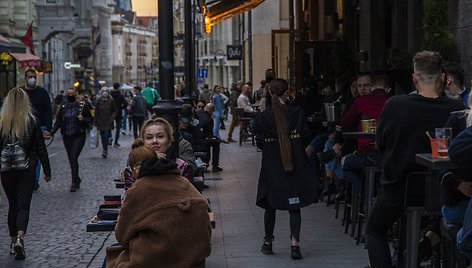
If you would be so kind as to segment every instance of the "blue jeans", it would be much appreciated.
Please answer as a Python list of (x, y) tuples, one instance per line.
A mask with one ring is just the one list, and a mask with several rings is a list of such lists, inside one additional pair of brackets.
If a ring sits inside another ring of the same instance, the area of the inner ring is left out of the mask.
[[(36, 181), (40, 182), (39, 181), (41, 169), (41, 164), (39, 158), (38, 159), (38, 163), (36, 167)], [(41, 130), (43, 134), (46, 129), (46, 126), (41, 126)]]
[(342, 169), (346, 177), (351, 183), (357, 192), (361, 192), (362, 183), (361, 179), (361, 175), (364, 168), (368, 166), (376, 165), (378, 161), (378, 157), (373, 155), (366, 155), (365, 152), (361, 154), (356, 152), (356, 153), (346, 155)]
[(465, 212), (465, 218), (464, 216), (463, 226), (459, 231), (457, 235), (457, 245), (462, 254), (463, 254), (470, 260), (472, 260), (472, 203), (469, 199), (468, 205)]
[[(126, 109), (124, 111), (124, 116), (122, 122), (122, 127), (125, 132), (127, 128), (126, 125), (128, 117), (129, 111), (130, 110)], [(132, 129), (131, 126), (131, 119), (130, 122), (130, 129), (129, 127), (130, 131)]]
[(219, 112), (214, 112), (213, 115), (214, 122), (213, 133), (214, 136), (220, 138), (219, 130), (221, 118), (219, 117), (221, 116)]
[(100, 131), (101, 138), (102, 142), (103, 151), (107, 152), (108, 148), (109, 139), (111, 138), (111, 134), (112, 134), (111, 130), (103, 130), (105, 131)]
[(442, 213), (447, 223), (454, 224), (462, 226), (462, 225), (464, 221), (465, 214), (466, 208), (467, 210), (468, 201), (464, 202), (462, 202), (454, 206), (450, 206), (444, 205), (442, 208)]
[[(340, 161), (340, 159), (336, 157), (334, 159), (329, 162), (325, 164), (325, 169), (334, 171), (337, 177), (340, 178), (344, 177), (344, 175)], [(333, 139), (328, 139), (326, 142), (324, 152), (325, 152), (332, 149), (335, 143)]]

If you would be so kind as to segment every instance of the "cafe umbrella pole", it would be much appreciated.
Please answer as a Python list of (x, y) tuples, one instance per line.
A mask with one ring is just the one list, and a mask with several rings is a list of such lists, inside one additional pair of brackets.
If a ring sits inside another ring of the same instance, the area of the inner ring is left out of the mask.
[(157, 116), (166, 119), (172, 125), (174, 129), (178, 130), (178, 113), (181, 108), (181, 103), (179, 103), (175, 100), (174, 83), (174, 56), (173, 33), (173, 10), (172, 1), (164, 0), (158, 0), (159, 41), (159, 81), (161, 92), (161, 100), (153, 108), (153, 110)]

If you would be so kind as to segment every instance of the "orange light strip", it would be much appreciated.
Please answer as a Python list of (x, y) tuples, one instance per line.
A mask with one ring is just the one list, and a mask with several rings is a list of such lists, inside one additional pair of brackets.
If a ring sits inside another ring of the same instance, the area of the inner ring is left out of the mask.
[(221, 13), (214, 16), (211, 16), (211, 14), (208, 14), (208, 11), (206, 7), (203, 7), (204, 18), (205, 32), (210, 34), (212, 26), (243, 13), (252, 9), (256, 7), (264, 1), (265, 0), (254, 0), (252, 1), (247, 3), (240, 6)]

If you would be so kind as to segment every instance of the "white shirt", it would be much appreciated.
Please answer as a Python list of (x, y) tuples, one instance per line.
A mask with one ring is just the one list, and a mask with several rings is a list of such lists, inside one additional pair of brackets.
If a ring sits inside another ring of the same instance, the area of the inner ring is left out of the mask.
[(251, 106), (250, 102), (249, 97), (243, 94), (239, 94), (241, 95), (238, 98), (237, 105), (238, 103), (238, 108), (242, 108), (244, 111), (245, 112), (251, 113), (253, 112), (253, 108)]

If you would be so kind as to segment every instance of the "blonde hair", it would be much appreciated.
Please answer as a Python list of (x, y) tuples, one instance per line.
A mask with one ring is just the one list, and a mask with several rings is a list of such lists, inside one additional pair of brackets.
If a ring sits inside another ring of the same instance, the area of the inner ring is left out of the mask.
[(154, 150), (146, 146), (145, 145), (143, 140), (139, 138), (134, 141), (132, 145), (132, 149), (129, 155), (129, 165), (132, 169), (133, 168), (141, 164), (141, 162), (147, 159), (154, 157), (156, 157), (156, 154)]
[(0, 123), (0, 134), (2, 138), (16, 138), (20, 139), (24, 136), (25, 132), (28, 128), (30, 121), (34, 119), (28, 95), (23, 89), (15, 87), (16, 88), (11, 89), (5, 99), (1, 110)]

